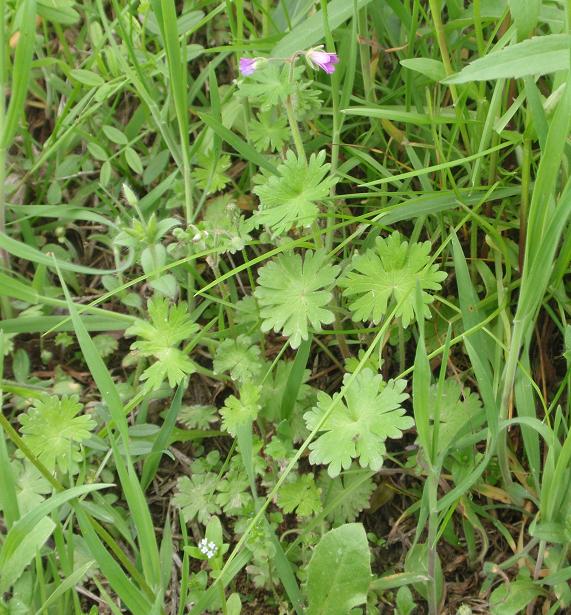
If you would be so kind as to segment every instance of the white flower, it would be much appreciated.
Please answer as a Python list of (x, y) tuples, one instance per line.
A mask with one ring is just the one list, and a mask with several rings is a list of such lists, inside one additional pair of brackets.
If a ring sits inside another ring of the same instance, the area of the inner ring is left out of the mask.
[(198, 543), (198, 547), (202, 554), (206, 555), (209, 560), (214, 557), (217, 551), (217, 547), (215, 543), (210, 541), (210, 542), (205, 538)]

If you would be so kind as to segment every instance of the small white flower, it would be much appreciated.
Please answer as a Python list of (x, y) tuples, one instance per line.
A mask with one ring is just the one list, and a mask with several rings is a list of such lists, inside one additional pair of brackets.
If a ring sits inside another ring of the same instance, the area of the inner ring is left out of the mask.
[(217, 551), (217, 547), (215, 543), (210, 542), (205, 538), (198, 542), (198, 547), (202, 554), (206, 555), (209, 560), (214, 557)]

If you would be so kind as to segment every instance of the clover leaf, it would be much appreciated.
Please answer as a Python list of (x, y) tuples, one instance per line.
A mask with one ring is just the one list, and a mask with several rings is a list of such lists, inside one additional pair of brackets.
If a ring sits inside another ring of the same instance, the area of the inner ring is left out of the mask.
[[(409, 397), (404, 391), (407, 382), (403, 380), (391, 380), (385, 383), (381, 376), (366, 368), (355, 377), (352, 384), (346, 389), (343, 400), (337, 397), (332, 411), (327, 415), (334, 399), (324, 392), (318, 394), (317, 405), (303, 416), (309, 429), (314, 430), (325, 417), (318, 430), (323, 433), (309, 446), (311, 452), (309, 458), (311, 464), (327, 464), (330, 477), (337, 477), (341, 470), (349, 468), (353, 459), (358, 459), (361, 466), (376, 471), (381, 468), (385, 451), (385, 439), (390, 438), (401, 438), (403, 431), (414, 425), (413, 419), (406, 415), (401, 403)], [(345, 388), (352, 376), (346, 373), (343, 381)]]
[[(398, 306), (396, 316), (401, 318), (402, 326), (406, 327), (417, 317), (431, 318), (428, 306), (435, 299), (427, 291), (437, 291), (441, 289), (441, 283), (448, 275), (435, 264), (430, 264), (430, 242), (410, 243), (403, 241), (397, 231), (386, 239), (377, 237), (375, 247), (362, 254), (354, 256), (350, 270), (339, 282), (339, 286), (345, 288), (343, 295), (348, 298), (349, 306), (355, 319), (363, 321), (368, 320), (378, 323), (389, 310), (389, 301)], [(423, 305), (423, 315), (416, 314), (416, 284), (420, 283)]]
[(80, 443), (89, 438), (96, 425), (94, 419), (87, 415), (78, 416), (83, 407), (79, 400), (78, 396), (64, 397), (52, 396), (36, 400), (33, 407), (18, 417), (22, 426), (23, 440), (31, 450), (50, 471), (54, 471), (56, 467), (63, 473), (76, 471), (75, 465), (83, 460), (83, 456), (80, 449)]
[(318, 202), (328, 198), (330, 190), (337, 180), (327, 175), (331, 165), (325, 162), (325, 150), (311, 155), (307, 163), (302, 159), (297, 157), (292, 151), (288, 150), (284, 163), (278, 166), (278, 175), (258, 176), (257, 181), (261, 183), (252, 190), (260, 198), (260, 206), (253, 216), (252, 222), (256, 225), (266, 225), (277, 235), (284, 233), (295, 227), (309, 227), (317, 218), (319, 211)]
[(272, 329), (276, 332), (280, 331), (288, 337), (292, 348), (298, 348), (302, 340), (308, 339), (308, 327), (309, 323), (315, 329), (320, 329), (322, 324), (329, 324), (333, 322), (334, 314), (326, 308), (332, 297), (331, 289), (339, 270), (338, 266), (331, 265), (324, 251), (313, 252), (307, 251), (304, 258), (297, 254), (283, 254), (263, 267), (260, 271), (255, 296), (258, 300), (262, 320), (262, 331), (266, 332)]

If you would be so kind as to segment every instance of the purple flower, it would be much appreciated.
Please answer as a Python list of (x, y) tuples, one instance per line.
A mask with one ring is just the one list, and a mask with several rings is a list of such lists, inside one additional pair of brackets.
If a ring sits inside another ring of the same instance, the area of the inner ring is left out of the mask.
[(241, 58), (239, 61), (239, 69), (241, 73), (245, 76), (249, 76), (253, 74), (257, 68), (258, 58)]
[(335, 66), (339, 61), (338, 56), (334, 53), (325, 52), (321, 47), (308, 50), (306, 53), (306, 57), (310, 65), (314, 67), (317, 67), (329, 74), (333, 73), (335, 70)]

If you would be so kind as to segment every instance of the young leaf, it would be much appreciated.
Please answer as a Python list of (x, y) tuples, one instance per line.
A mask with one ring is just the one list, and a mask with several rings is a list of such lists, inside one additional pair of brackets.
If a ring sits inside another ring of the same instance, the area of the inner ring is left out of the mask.
[(316, 486), (314, 478), (312, 474), (303, 474), (294, 481), (283, 485), (278, 493), (278, 504), (285, 513), (291, 513), (295, 511), (299, 517), (306, 517), (320, 512), (322, 508), (321, 499), (321, 489)]
[(238, 428), (255, 420), (261, 407), (259, 403), (261, 387), (255, 385), (247, 381), (240, 389), (240, 399), (232, 395), (225, 400), (225, 404), (220, 413), (222, 417), (222, 427), (233, 436), (236, 437)]
[[(261, 111), (268, 111), (274, 106), (284, 104), (286, 100), (294, 91), (295, 87), (295, 83), (289, 79), (289, 66), (278, 67), (276, 63), (265, 63), (246, 80), (242, 80), (239, 84), (239, 94), (243, 97), (247, 98), (253, 104), (260, 107)], [(298, 79), (303, 71), (302, 66), (294, 69), (294, 74)]]
[(307, 590), (309, 606), (306, 615), (345, 615), (358, 605), (365, 603), (371, 578), (370, 555), (365, 529), (361, 524), (348, 524), (332, 530), (323, 536), (315, 549), (307, 570)]
[(173, 504), (181, 509), (185, 521), (189, 522), (196, 518), (202, 524), (206, 524), (210, 517), (220, 513), (220, 509), (216, 503), (214, 497), (214, 493), (217, 479), (217, 475), (211, 472), (193, 474), (190, 478), (186, 476), (180, 477), (177, 482), (177, 488), (173, 500)]
[(215, 374), (220, 374), (228, 371), (232, 380), (242, 383), (249, 381), (255, 380), (260, 371), (262, 366), (260, 358), (261, 351), (258, 346), (254, 345), (249, 337), (245, 335), (240, 335), (235, 339), (227, 339), (221, 342), (217, 347), (213, 363), (213, 369)]
[(308, 340), (308, 323), (318, 330), (322, 324), (331, 324), (334, 319), (333, 313), (326, 308), (332, 297), (331, 289), (340, 268), (328, 263), (326, 253), (321, 251), (316, 252), (306, 251), (304, 260), (299, 254), (282, 254), (261, 269), (258, 278), (258, 286), (254, 293), (259, 302), (262, 319), (262, 331), (266, 332), (273, 328), (275, 332), (282, 331), (284, 335), (289, 337), (291, 348), (298, 348), (302, 340)]
[(283, 115), (274, 116), (269, 112), (258, 114), (258, 120), (251, 120), (249, 127), (249, 135), (258, 150), (263, 152), (268, 150), (275, 151), (279, 151), (283, 148), (284, 144), (288, 143), (291, 135), (290, 130), (287, 125), (287, 117)]
[(356, 320), (371, 320), (377, 324), (389, 310), (389, 300), (399, 305), (395, 316), (400, 317), (405, 328), (416, 318), (415, 291), (418, 282), (422, 290), (422, 297), (424, 304), (424, 318), (431, 318), (428, 306), (434, 299), (426, 290), (437, 291), (441, 289), (441, 283), (448, 274), (439, 270), (438, 264), (430, 264), (430, 241), (409, 244), (401, 239), (399, 232), (395, 232), (386, 239), (377, 237), (375, 247), (362, 254), (354, 255), (350, 271), (339, 281), (339, 286), (346, 288), (342, 294), (348, 298), (349, 306)]
[(197, 186), (204, 190), (209, 194), (217, 192), (221, 190), (229, 183), (230, 179), (225, 173), (231, 165), (230, 156), (226, 155), (218, 156), (212, 150), (206, 154), (202, 153), (197, 156), (197, 162), (198, 166), (193, 170), (192, 175), (196, 182)]
[(332, 186), (336, 183), (337, 179), (327, 176), (331, 165), (325, 162), (325, 150), (311, 155), (307, 163), (289, 150), (286, 155), (286, 161), (278, 167), (279, 175), (263, 176), (258, 176), (259, 185), (252, 191), (260, 198), (260, 209), (254, 214), (253, 221), (256, 225), (266, 225), (277, 235), (285, 233), (293, 228), (308, 227), (316, 220), (319, 212), (318, 202), (328, 197)]
[(151, 322), (138, 320), (125, 331), (126, 335), (136, 335), (144, 339), (132, 344), (131, 348), (140, 351), (143, 356), (157, 358), (156, 362), (144, 371), (141, 380), (147, 380), (148, 386), (154, 389), (159, 388), (166, 376), (171, 387), (178, 385), (186, 375), (192, 374), (195, 370), (194, 364), (183, 351), (178, 348), (179, 343), (187, 340), (198, 331), (198, 326), (191, 320), (186, 303), (169, 306), (169, 302), (163, 297), (155, 296), (148, 302), (148, 310)]
[[(325, 432), (309, 445), (311, 452), (309, 460), (313, 464), (327, 464), (330, 477), (338, 476), (342, 468), (348, 470), (353, 459), (358, 459), (361, 466), (376, 471), (381, 468), (385, 451), (385, 440), (389, 438), (400, 438), (403, 431), (413, 426), (413, 419), (406, 415), (401, 403), (409, 397), (404, 391), (407, 382), (403, 380), (392, 380), (385, 383), (380, 375), (365, 367), (356, 377), (352, 386), (346, 391), (344, 400), (339, 400), (319, 430)], [(308, 429), (312, 430), (317, 426), (332, 404), (333, 400), (326, 392), (319, 392), (317, 406), (304, 415)], [(352, 375), (346, 374), (344, 378), (344, 385), (348, 382)]]

